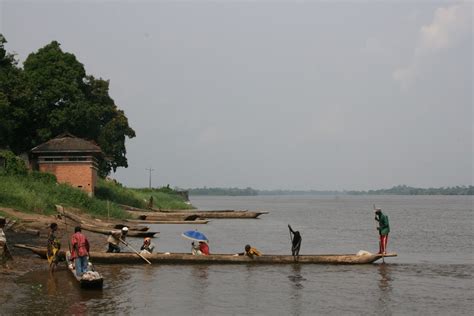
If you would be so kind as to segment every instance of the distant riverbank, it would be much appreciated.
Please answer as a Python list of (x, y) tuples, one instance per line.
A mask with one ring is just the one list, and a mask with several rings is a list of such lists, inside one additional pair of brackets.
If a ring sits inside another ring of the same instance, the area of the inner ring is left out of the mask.
[(338, 191), (336, 190), (259, 190), (248, 187), (246, 188), (200, 188), (188, 189), (189, 195), (200, 196), (246, 196), (269, 195), (474, 195), (474, 186), (462, 186), (433, 188), (417, 188), (404, 185), (400, 185), (387, 189), (380, 189), (363, 191), (349, 190)]

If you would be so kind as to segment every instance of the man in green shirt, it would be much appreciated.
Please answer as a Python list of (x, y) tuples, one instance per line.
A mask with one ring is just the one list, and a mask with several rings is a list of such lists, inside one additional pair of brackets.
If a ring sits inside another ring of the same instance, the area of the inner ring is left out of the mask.
[(379, 254), (386, 254), (386, 251), (388, 239), (388, 235), (390, 231), (389, 220), (387, 215), (383, 214), (381, 209), (376, 207), (375, 212), (375, 219), (378, 223), (379, 224), (377, 228), (379, 232), (380, 239), (379, 246)]

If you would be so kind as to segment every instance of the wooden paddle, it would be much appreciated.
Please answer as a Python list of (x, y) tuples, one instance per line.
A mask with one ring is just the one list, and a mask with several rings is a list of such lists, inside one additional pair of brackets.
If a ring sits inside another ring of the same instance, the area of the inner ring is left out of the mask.
[(151, 264), (151, 262), (147, 259), (131, 246), (126, 242), (120, 238), (119, 240), (127, 246), (133, 251), (140, 257), (149, 264)]

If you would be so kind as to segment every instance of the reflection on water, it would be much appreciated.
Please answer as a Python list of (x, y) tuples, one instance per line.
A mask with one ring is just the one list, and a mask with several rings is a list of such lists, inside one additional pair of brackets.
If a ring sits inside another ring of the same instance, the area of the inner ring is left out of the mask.
[(392, 313), (390, 306), (391, 306), (392, 284), (391, 269), (390, 265), (385, 263), (380, 263), (377, 268), (380, 276), (378, 283), (379, 295), (376, 310), (386, 315), (391, 315)]
[(301, 265), (297, 264), (291, 265), (291, 274), (287, 277), (291, 282), (291, 287), (290, 291), (291, 293), (290, 297), (291, 303), (291, 315), (301, 315), (302, 311), (302, 291), (304, 288), (302, 282), (306, 280), (301, 274)]

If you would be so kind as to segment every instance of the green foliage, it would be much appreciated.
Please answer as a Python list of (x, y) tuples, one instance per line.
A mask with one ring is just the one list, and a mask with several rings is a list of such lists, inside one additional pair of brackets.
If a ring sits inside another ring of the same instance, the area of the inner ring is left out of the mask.
[(19, 68), (13, 56), (7, 53), (4, 48), (5, 39), (0, 34), (0, 147), (9, 147), (14, 153), (22, 153), (64, 132), (69, 132), (79, 137), (95, 141), (102, 149), (107, 158), (99, 162), (99, 175), (104, 176), (118, 167), (127, 167), (125, 139), (135, 137), (135, 132), (129, 125), (124, 112), (118, 109), (113, 100), (109, 95), (109, 81), (87, 75), (83, 64), (79, 62), (73, 54), (62, 51), (58, 42), (54, 41), (28, 56), (24, 63), (24, 69)]
[(132, 189), (143, 201), (149, 201), (150, 197), (153, 197), (153, 207), (160, 209), (193, 209), (194, 207), (190, 204), (186, 202), (181, 194), (177, 191), (172, 189), (168, 186), (164, 187), (151, 189), (147, 188)]
[(194, 207), (186, 203), (180, 194), (176, 191), (168, 187), (148, 189), (136, 189), (123, 187), (121, 184), (113, 181), (106, 181), (99, 178), (96, 188), (95, 194), (98, 199), (113, 201), (114, 203), (127, 205), (139, 208), (147, 208), (150, 197), (153, 197), (153, 207), (161, 209), (190, 209)]
[(142, 197), (133, 190), (125, 188), (118, 183), (111, 181), (106, 181), (102, 179), (99, 179), (96, 186), (95, 195), (99, 199), (112, 201), (118, 204), (122, 204), (131, 206), (139, 208), (145, 208), (146, 204)]
[(26, 175), (28, 171), (25, 162), (10, 151), (0, 151), (0, 157), (4, 159), (5, 159), (5, 168), (0, 170), (1, 173), (9, 175)]
[(40, 181), (46, 183), (56, 183), (57, 181), (57, 179), (55, 175), (50, 173), (35, 171), (31, 171), (29, 175), (32, 178), (35, 180)]
[(109, 206), (106, 201), (90, 197), (80, 189), (74, 188), (66, 184), (59, 184), (52, 182), (49, 176), (42, 177), (37, 175), (20, 176), (0, 175), (0, 206), (11, 207), (26, 212), (48, 214), (55, 214), (55, 204), (60, 204), (66, 206), (79, 208), (93, 215), (106, 218), (108, 214), (108, 206), (110, 211), (110, 217), (117, 218), (127, 218), (128, 214), (115, 204), (111, 202)]

